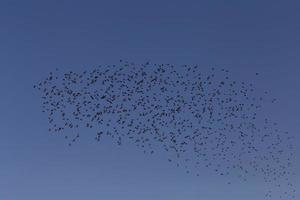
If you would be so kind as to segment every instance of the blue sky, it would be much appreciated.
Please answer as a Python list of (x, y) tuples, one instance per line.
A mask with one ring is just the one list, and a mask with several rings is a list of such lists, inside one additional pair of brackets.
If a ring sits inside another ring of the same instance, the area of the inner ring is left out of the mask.
[[(267, 107), (266, 114), (279, 123), (282, 128), (295, 136), (296, 157), (299, 157), (299, 144), (300, 82), (300, 32), (299, 13), (300, 3), (296, 1), (119, 1), (31, 1), (4, 1), (0, 1), (0, 89), (1, 93), (0, 114), (0, 199), (14, 200), (65, 199), (146, 200), (150, 199), (167, 200), (187, 199), (194, 200), (234, 200), (263, 199), (264, 184), (255, 180), (249, 183), (234, 183), (228, 186), (224, 180), (209, 170), (203, 171), (200, 178), (185, 174), (183, 170), (169, 165), (163, 153), (155, 156), (146, 156), (133, 145), (119, 147), (109, 141), (99, 144), (84, 138), (75, 147), (69, 148), (61, 137), (50, 135), (47, 131), (48, 126), (46, 117), (41, 113), (40, 99), (31, 86), (57, 67), (63, 70), (77, 70), (88, 69), (101, 64), (115, 64), (120, 59), (130, 60), (138, 63), (150, 60), (157, 63), (188, 64), (198, 64), (204, 67), (224, 67), (231, 70), (236, 79), (255, 83), (257, 88), (270, 91), (279, 100), (276, 107)], [(295, 185), (299, 187), (299, 175), (297, 172), (294, 178)], [(295, 160), (295, 170), (300, 168), (299, 160)], [(254, 72), (259, 72), (261, 76), (253, 79)]]

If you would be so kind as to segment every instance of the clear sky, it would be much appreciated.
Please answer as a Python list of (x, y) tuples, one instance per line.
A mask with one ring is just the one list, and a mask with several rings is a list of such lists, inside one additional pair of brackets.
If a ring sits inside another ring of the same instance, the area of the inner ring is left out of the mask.
[[(150, 199), (165, 200), (187, 199), (192, 200), (244, 200), (263, 199), (264, 189), (263, 183), (259, 182), (224, 184), (227, 182), (207, 169), (200, 177), (185, 174), (183, 170), (170, 165), (166, 160), (164, 155), (146, 156), (133, 145), (119, 147), (107, 141), (100, 144), (84, 139), (72, 148), (68, 147), (63, 139), (47, 133), (48, 123), (46, 117), (41, 112), (40, 99), (31, 86), (57, 67), (63, 70), (77, 70), (88, 69), (99, 64), (115, 64), (121, 59), (137, 62), (151, 61), (156, 63), (189, 64), (198, 64), (205, 67), (224, 67), (231, 70), (237, 79), (256, 83), (257, 87), (271, 92), (278, 100), (276, 107), (267, 109), (266, 114), (279, 123), (280, 127), (295, 136), (296, 157), (300, 156), (299, 141), (300, 103), (300, 22), (300, 1), (255, 0), (251, 1), (174, 1), (101, 1), (75, 0), (27, 1), (0, 0), (0, 89), (1, 93), (0, 106), (0, 199), (11, 200), (67, 200), (95, 199), (116, 200), (146, 200)], [(294, 166), (296, 173), (293, 182), (299, 187), (299, 173), (300, 163), (298, 158)], [(253, 79), (254, 72), (260, 72), (259, 78)], [(300, 197), (298, 191), (296, 199)]]

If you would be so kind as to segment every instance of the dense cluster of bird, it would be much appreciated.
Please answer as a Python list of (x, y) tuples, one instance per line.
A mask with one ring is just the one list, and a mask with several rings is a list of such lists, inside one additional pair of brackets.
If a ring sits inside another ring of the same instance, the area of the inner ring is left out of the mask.
[[(71, 146), (81, 135), (77, 134), (73, 137), (66, 135), (68, 129), (73, 131), (82, 127), (95, 130), (95, 140), (100, 141), (104, 137), (111, 137), (120, 146), (124, 140), (130, 140), (146, 153), (153, 154), (161, 149), (166, 151), (169, 157), (168, 161), (184, 168), (187, 173), (193, 173), (197, 176), (201, 176), (201, 167), (206, 167), (225, 177), (234, 174), (244, 181), (253, 176), (260, 177), (266, 182), (276, 186), (280, 191), (279, 197), (286, 199), (294, 197), (295, 189), (289, 178), (291, 165), (292, 147), (289, 142), (290, 138), (288, 132), (280, 131), (276, 123), (272, 123), (269, 119), (261, 116), (263, 105), (268, 94), (264, 93), (258, 96), (253, 85), (248, 83), (235, 81), (231, 78), (229, 70), (213, 68), (206, 70), (197, 65), (191, 66), (187, 65), (179, 66), (168, 64), (154, 64), (147, 62), (139, 65), (121, 60), (117, 65), (99, 66), (92, 69), (79, 72), (70, 71), (62, 74), (58, 69), (50, 74), (34, 87), (41, 91), (43, 112), (47, 113), (50, 126), (49, 131), (63, 134)], [(271, 190), (265, 196), (271, 198), (275, 191)], [(276, 102), (272, 98), (269, 102)]]

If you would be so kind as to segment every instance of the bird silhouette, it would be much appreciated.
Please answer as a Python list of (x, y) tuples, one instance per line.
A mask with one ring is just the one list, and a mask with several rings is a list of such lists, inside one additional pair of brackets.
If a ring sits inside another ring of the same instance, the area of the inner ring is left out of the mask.
[[(81, 72), (70, 71), (66, 73), (62, 73), (57, 69), (33, 87), (41, 93), (43, 112), (47, 114), (50, 132), (65, 134), (70, 131), (74, 133), (83, 128), (95, 130), (95, 140), (99, 142), (104, 138), (108, 137), (115, 141), (117, 145), (121, 146), (124, 139), (128, 139), (146, 154), (154, 154), (159, 151), (165, 151), (168, 156), (168, 161), (178, 167), (182, 166), (186, 173), (201, 176), (201, 167), (206, 167), (228, 180), (232, 176), (237, 176), (241, 181), (245, 181), (254, 176), (261, 177), (264, 182), (275, 185), (281, 190), (279, 196), (284, 199), (294, 198), (295, 189), (290, 180), (293, 151), (290, 134), (284, 131), (280, 131), (276, 123), (272, 123), (269, 118), (264, 118), (263, 105), (268, 99), (268, 92), (258, 95), (252, 83), (239, 82), (231, 78), (230, 71), (225, 69), (212, 68), (204, 72), (201, 67), (197, 65), (191, 66), (187, 65), (177, 66), (170, 64), (155, 64), (148, 62), (138, 65), (121, 59), (117, 65), (101, 66)], [(70, 146), (80, 138), (77, 133), (75, 136), (68, 135), (64, 136)], [(272, 198), (273, 191), (269, 191), (265, 194), (265, 198)], [(273, 98), (270, 102), (275, 103), (277, 99)], [(287, 187), (281, 187), (284, 183)], [(233, 182), (227, 181), (229, 185)]]

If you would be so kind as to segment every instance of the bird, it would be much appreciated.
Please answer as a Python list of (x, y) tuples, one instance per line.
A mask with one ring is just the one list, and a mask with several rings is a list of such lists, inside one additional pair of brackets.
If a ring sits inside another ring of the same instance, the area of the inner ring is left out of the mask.
[[(205, 70), (199, 65), (187, 65), (177, 66), (171, 63), (163, 64), (148, 62), (142, 64), (138, 64), (121, 59), (117, 64), (93, 67), (80, 72), (76, 71), (61, 72), (57, 69), (49, 74), (32, 87), (39, 92), (44, 112), (49, 122), (49, 132), (63, 135), (69, 146), (73, 146), (85, 134), (78, 134), (79, 130), (86, 129), (96, 130), (94, 139), (98, 142), (106, 138), (113, 140), (118, 147), (123, 145), (123, 139), (129, 139), (133, 145), (137, 146), (146, 154), (154, 155), (160, 150), (155, 146), (159, 146), (168, 156), (168, 162), (179, 167), (184, 166), (185, 173), (200, 176), (202, 167), (208, 168), (225, 179), (235, 175), (243, 182), (247, 182), (252, 176), (261, 177), (265, 183), (276, 185), (280, 182), (281, 195), (289, 198), (295, 192), (294, 185), (290, 184), (292, 145), (285, 145), (292, 143), (288, 132), (280, 131), (275, 123), (271, 123), (271, 119), (264, 116), (263, 106), (270, 92), (265, 92), (261, 95), (252, 84), (245, 80), (241, 81), (236, 81), (227, 69), (215, 67)], [(276, 103), (277, 99), (273, 98), (271, 103)], [(270, 199), (270, 191), (265, 196)], [(231, 186), (232, 180), (226, 182)], [(287, 187), (282, 187), (284, 181)], [(259, 75), (258, 71), (255, 75)]]

